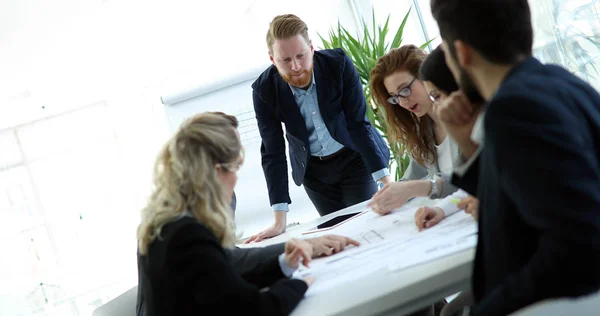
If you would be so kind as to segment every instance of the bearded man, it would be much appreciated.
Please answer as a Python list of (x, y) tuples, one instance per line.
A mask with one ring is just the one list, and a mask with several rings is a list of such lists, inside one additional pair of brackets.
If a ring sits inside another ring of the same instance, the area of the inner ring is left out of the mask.
[(349, 57), (340, 49), (315, 51), (309, 38), (307, 25), (295, 15), (288, 14), (275, 17), (270, 24), (266, 39), (269, 55), (272, 65), (262, 73), (252, 85), (254, 107), (262, 141), (261, 148), (262, 162), (275, 222), (272, 226), (250, 238), (247, 242), (258, 241), (284, 233), (290, 203), (287, 165), (282, 125), (285, 124), (285, 133), (288, 143), (292, 176), (296, 185), (303, 185), (310, 199), (321, 216), (370, 199), (377, 190), (377, 180), (384, 184), (391, 181), (388, 168), (390, 154), (387, 144), (366, 117), (366, 104), (359, 76)]

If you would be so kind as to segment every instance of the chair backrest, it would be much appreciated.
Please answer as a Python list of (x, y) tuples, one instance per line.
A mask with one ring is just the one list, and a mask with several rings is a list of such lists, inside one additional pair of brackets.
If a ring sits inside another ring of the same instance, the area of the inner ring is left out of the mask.
[(590, 316), (595, 316), (600, 315), (600, 291), (596, 292), (597, 293), (574, 299), (569, 299), (565, 298), (552, 300), (547, 300), (531, 305), (516, 312), (511, 316), (561, 316), (565, 315)]
[(136, 316), (137, 285), (112, 300), (94, 310), (93, 316)]

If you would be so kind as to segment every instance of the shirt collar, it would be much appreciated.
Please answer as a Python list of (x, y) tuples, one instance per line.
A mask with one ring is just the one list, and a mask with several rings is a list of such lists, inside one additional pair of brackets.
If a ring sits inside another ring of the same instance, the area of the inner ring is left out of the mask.
[(471, 140), (481, 146), (483, 145), (484, 141), (484, 135), (485, 129), (484, 125), (485, 113), (485, 109), (482, 109), (482, 110), (479, 114), (474, 125), (470, 136)]

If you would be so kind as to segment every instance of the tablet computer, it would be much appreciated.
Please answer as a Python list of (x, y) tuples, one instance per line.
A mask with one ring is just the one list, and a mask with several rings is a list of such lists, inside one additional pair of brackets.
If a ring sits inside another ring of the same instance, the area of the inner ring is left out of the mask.
[(332, 229), (348, 221), (365, 213), (366, 211), (361, 212), (356, 212), (337, 216), (333, 218), (310, 229), (302, 234), (306, 234), (318, 232)]

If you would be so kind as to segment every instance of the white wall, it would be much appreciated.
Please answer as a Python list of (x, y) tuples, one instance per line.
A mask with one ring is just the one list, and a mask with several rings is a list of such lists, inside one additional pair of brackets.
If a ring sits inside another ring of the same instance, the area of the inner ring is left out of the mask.
[[(240, 123), (239, 131), (245, 151), (245, 160), (243, 168), (238, 172), (238, 181), (236, 187), (237, 207), (236, 216), (237, 232), (243, 234), (244, 238), (260, 231), (273, 223), (273, 217), (269, 201), (266, 183), (261, 164), (260, 147), (261, 141), (251, 97), (251, 86), (254, 78), (218, 90), (209, 92), (188, 100), (172, 105), (165, 105), (171, 130), (175, 130), (183, 120), (193, 114), (208, 111), (222, 111), (237, 117)], [(303, 222), (319, 216), (302, 187), (296, 186), (291, 178), (291, 171), (288, 157), (288, 169), (290, 196), (292, 200), (288, 217), (288, 223), (299, 221)]]
[[(55, 0), (0, 0), (0, 164), (0, 252), (11, 260), (0, 260), (0, 314), (4, 314), (6, 306), (15, 296), (24, 298), (37, 315), (90, 315), (93, 309), (136, 283), (135, 229), (151, 185), (150, 179), (153, 161), (160, 146), (169, 134), (168, 121), (160, 97), (172, 86), (187, 87), (207, 84), (269, 63), (263, 36), (273, 15), (292, 12), (306, 20), (314, 39), (318, 31), (324, 33), (339, 19), (346, 25), (353, 23), (353, 15), (345, 1), (285, 1), (263, 0), (224, 0), (213, 2), (207, 7), (205, 1), (179, 0)], [(221, 110), (224, 102), (228, 104), (249, 98), (247, 85), (240, 89), (218, 94), (207, 110)], [(246, 173), (260, 170), (260, 163), (249, 158), (239, 177), (264, 181), (261, 171), (260, 178)], [(266, 187), (262, 184), (250, 187), (239, 198), (253, 204), (252, 195), (266, 197)], [(238, 218), (243, 222), (256, 222), (257, 227), (268, 225), (251, 213), (239, 213)], [(50, 303), (46, 304), (38, 286), (43, 281)], [(258, 207), (261, 214), (272, 218), (268, 204)], [(257, 147), (248, 146), (253, 157), (257, 157)], [(302, 208), (295, 200), (293, 207)]]

